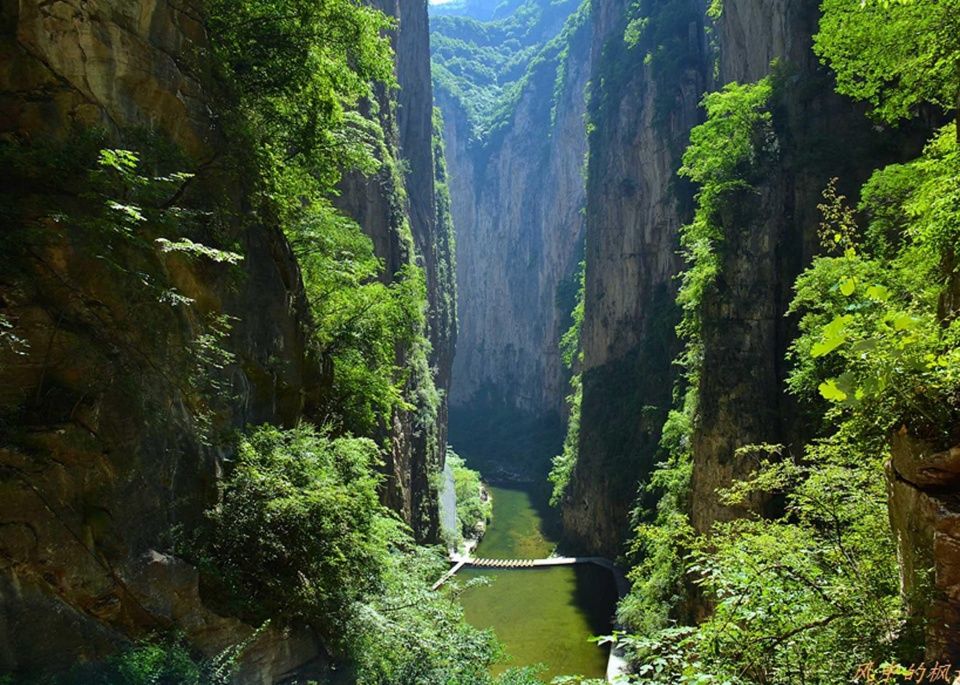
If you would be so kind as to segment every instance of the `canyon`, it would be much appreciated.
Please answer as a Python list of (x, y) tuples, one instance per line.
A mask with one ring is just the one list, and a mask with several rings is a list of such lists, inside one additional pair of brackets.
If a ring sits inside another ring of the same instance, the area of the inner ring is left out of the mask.
[[(372, 682), (501, 684), (502, 669), (471, 620), (509, 632), (521, 618), (552, 617), (587, 633), (620, 627), (632, 668), (652, 673), (653, 658), (744, 682), (828, 682), (824, 669), (882, 657), (944, 663), (960, 659), (955, 189), (957, 166), (949, 68), (919, 70), (947, 85), (905, 97), (909, 104), (884, 119), (885, 90), (920, 81), (881, 72), (849, 77), (850, 55), (882, 42), (893, 55), (911, 35), (925, 35), (913, 2), (844, 5), (843, 0), (0, 0), (0, 679), (61, 673), (104, 662), (165, 634), (206, 665), (236, 649), (230, 683), (365, 682), (351, 670), (374, 651)], [(505, 579), (502, 602), (432, 584), (464, 539), (488, 520), (462, 522), (451, 489), (473, 468), (513, 519), (479, 544), (493, 557), (614, 559), (633, 583), (615, 612), (602, 582), (569, 569), (548, 576), (565, 598), (538, 597), (537, 617), (524, 608), (542, 570), (471, 571)], [(248, 607), (197, 539), (237, 498), (277, 536), (261, 535), (231, 551), (262, 563), (249, 578), (283, 599)], [(434, 655), (425, 625), (468, 647)], [(340, 606), (330, 578), (367, 580)], [(383, 639), (340, 643), (361, 618)], [(505, 546), (520, 524), (536, 555)], [(249, 438), (255, 427), (279, 431), (281, 448)], [(594, 647), (577, 658), (597, 677), (604, 671)], [(936, 65), (955, 64), (948, 30)], [(353, 559), (332, 541), (359, 540)], [(317, 566), (287, 569), (299, 551)], [(675, 672), (658, 673), (649, 682), (680, 682)], [(855, 88), (880, 73), (868, 98)]]

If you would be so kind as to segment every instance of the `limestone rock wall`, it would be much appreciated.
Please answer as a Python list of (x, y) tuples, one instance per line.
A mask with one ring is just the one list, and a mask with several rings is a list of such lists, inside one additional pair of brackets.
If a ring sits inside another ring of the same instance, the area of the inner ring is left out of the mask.
[[(841, 189), (851, 196), (873, 169), (897, 158), (905, 141), (888, 133), (878, 135), (867, 122), (862, 108), (834, 94), (829, 73), (819, 66), (810, 48), (819, 12), (816, 0), (759, 1), (725, 0), (721, 17), (709, 27), (702, 21), (689, 23), (685, 77), (668, 80), (669, 93), (650, 68), (640, 65), (645, 53), (622, 48), (624, 4), (609, 0), (594, 7), (596, 49), (609, 56), (595, 70), (596, 131), (591, 139), (587, 210), (587, 283), (580, 458), (563, 512), (568, 531), (583, 546), (616, 554), (628, 533), (628, 512), (656, 458), (657, 445), (675, 377), (669, 362), (680, 350), (671, 330), (679, 315), (672, 304), (682, 263), (677, 255), (679, 227), (692, 216), (692, 191), (676, 174), (680, 155), (702, 114), (697, 105), (702, 94), (731, 82), (751, 83), (775, 71), (775, 96), (771, 104), (779, 152), (753, 193), (745, 193), (729, 217), (724, 217), (720, 275), (701, 303), (703, 355), (699, 384), (699, 405), (693, 433), (692, 520), (698, 531), (743, 512), (720, 505), (714, 491), (749, 472), (750, 461), (734, 457), (735, 448), (754, 443), (800, 444), (809, 430), (783, 385), (788, 371), (784, 358), (795, 324), (785, 317), (793, 281), (815, 252), (822, 190), (833, 175), (841, 178)], [(655, 121), (657, 99), (667, 95), (669, 121)], [(685, 9), (703, 18), (704, 4), (690, 2)]]
[[(470, 122), (459, 103), (441, 88), (436, 101), (444, 116), (453, 217), (456, 228), (459, 331), (451, 404), (463, 410), (483, 405), (502, 405), (534, 417), (564, 414), (568, 380), (557, 345), (569, 321), (572, 297), (557, 296), (564, 288), (575, 293), (574, 275), (580, 260), (584, 222), (581, 213), (584, 197), (582, 171), (586, 149), (585, 123), (585, 88), (590, 75), (590, 28), (585, 24), (572, 33), (566, 58), (552, 54), (534, 69), (503, 127), (481, 146), (472, 141)], [(559, 87), (556, 78), (557, 68), (565, 69)]]
[[(721, 505), (713, 493), (749, 473), (754, 462), (734, 455), (739, 446), (759, 443), (784, 444), (797, 450), (818, 427), (810, 425), (785, 389), (789, 365), (785, 358), (789, 344), (797, 333), (794, 321), (786, 318), (794, 281), (819, 249), (817, 233), (823, 189), (832, 177), (840, 178), (841, 190), (852, 198), (874, 169), (899, 160), (923, 143), (911, 130), (877, 132), (866, 117), (864, 107), (836, 94), (829, 73), (819, 65), (811, 47), (819, 16), (818, 3), (807, 0), (783, 2), (737, 2), (724, 2), (724, 12), (717, 24), (719, 82), (753, 82), (773, 72), (774, 94), (771, 104), (778, 151), (754, 192), (745, 196), (724, 224), (721, 272), (717, 283), (705, 296), (702, 310), (704, 355), (699, 392), (699, 411), (693, 439), (692, 520), (697, 529), (706, 533), (714, 522), (744, 514), (742, 510)], [(758, 499), (749, 505), (755, 510), (768, 506)]]
[[(677, 284), (675, 278), (680, 269), (678, 229), (690, 212), (692, 193), (675, 178), (690, 129), (699, 122), (698, 102), (706, 86), (706, 58), (702, 22), (684, 26), (680, 47), (689, 66), (680, 79), (666, 84), (657, 81), (641, 47), (630, 49), (624, 42), (626, 1), (594, 2), (593, 53), (596, 65), (592, 79), (590, 157), (587, 186), (587, 212), (585, 317), (583, 327), (583, 392), (579, 457), (563, 506), (564, 530), (575, 545), (614, 557), (628, 534), (629, 516), (641, 480), (652, 468), (662, 423), (671, 404), (674, 375), (672, 361), (679, 350), (674, 331), (678, 316), (674, 302)], [(668, 120), (659, 120), (656, 107), (660, 97), (670, 102)]]

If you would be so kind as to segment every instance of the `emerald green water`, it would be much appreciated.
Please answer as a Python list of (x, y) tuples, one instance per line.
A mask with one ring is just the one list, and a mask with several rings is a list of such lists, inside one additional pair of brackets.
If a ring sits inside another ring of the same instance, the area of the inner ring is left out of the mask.
[[(590, 564), (549, 568), (488, 570), (464, 569), (457, 576), (462, 582), (478, 577), (490, 578), (490, 584), (469, 588), (461, 597), (467, 621), (479, 628), (493, 628), (509, 656), (492, 670), (497, 673), (512, 667), (542, 664), (547, 668), (541, 676), (546, 683), (555, 675), (582, 675), (588, 677), (604, 677), (608, 650), (589, 641), (590, 636), (609, 633), (616, 600), (616, 591), (609, 571)], [(550, 534), (547, 510), (538, 508), (542, 504), (529, 490), (516, 487), (489, 487), (494, 503), (492, 523), (475, 553), (475, 557), (528, 559), (548, 557), (557, 543)]]
[(480, 558), (534, 559), (548, 557), (556, 546), (556, 541), (549, 536), (547, 517), (551, 514), (542, 498), (534, 494), (530, 488), (497, 486), (485, 486), (493, 499), (492, 523), (475, 551), (474, 556)]

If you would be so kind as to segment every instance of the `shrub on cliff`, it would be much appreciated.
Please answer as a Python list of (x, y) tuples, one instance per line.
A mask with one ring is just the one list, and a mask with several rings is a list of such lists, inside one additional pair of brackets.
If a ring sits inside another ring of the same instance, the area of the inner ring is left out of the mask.
[(255, 621), (276, 617), (286, 620), (303, 620), (332, 638), (341, 627), (351, 604), (378, 588), (389, 542), (398, 527), (379, 502), (374, 468), (379, 457), (376, 445), (367, 439), (333, 438), (307, 426), (288, 431), (264, 425), (241, 438), (235, 459), (223, 483), (221, 503), (208, 512), (209, 524), (197, 544), (210, 581)]
[(248, 621), (306, 624), (316, 631), (334, 660), (344, 662), (359, 683), (399, 685), (485, 685), (494, 682), (487, 670), (500, 652), (493, 634), (467, 626), (457, 599), (430, 587), (449, 568), (443, 549), (418, 547), (397, 517), (380, 503), (377, 493), (379, 450), (371, 440), (348, 437), (335, 438), (308, 425), (285, 431), (272, 426), (257, 427), (240, 439), (234, 463), (228, 465), (220, 503), (208, 512), (209, 524), (188, 547), (188, 552), (202, 565), (206, 584), (224, 601), (232, 603)]

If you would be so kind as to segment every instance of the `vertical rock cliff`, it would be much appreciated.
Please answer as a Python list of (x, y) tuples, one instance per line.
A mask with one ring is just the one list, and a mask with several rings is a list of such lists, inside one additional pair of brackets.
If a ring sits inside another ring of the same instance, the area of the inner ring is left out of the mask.
[[(587, 209), (587, 277), (583, 334), (584, 368), (580, 456), (564, 506), (564, 520), (571, 537), (586, 547), (615, 554), (628, 533), (628, 512), (655, 460), (661, 429), (676, 378), (669, 361), (680, 351), (674, 338), (676, 277), (684, 266), (678, 255), (678, 227), (690, 219), (692, 192), (676, 172), (691, 129), (702, 117), (697, 105), (703, 92), (732, 82), (751, 83), (773, 73), (774, 95), (771, 107), (776, 137), (776, 158), (753, 193), (746, 193), (731, 216), (723, 216), (719, 274), (700, 305), (702, 358), (697, 360), (698, 403), (690, 445), (693, 461), (690, 517), (697, 531), (708, 531), (713, 522), (744, 513), (721, 504), (714, 492), (749, 472), (752, 461), (735, 456), (736, 448), (755, 443), (797, 444), (810, 430), (785, 388), (787, 347), (796, 332), (785, 315), (793, 282), (816, 250), (821, 192), (833, 175), (853, 191), (875, 167), (896, 158), (904, 139), (872, 131), (861, 107), (836, 95), (829, 75), (818, 63), (810, 49), (819, 11), (815, 0), (766, 3), (726, 0), (716, 21), (706, 21), (704, 2), (673, 2), (669, 12), (650, 3), (631, 10), (619, 2), (598, 2), (594, 8), (597, 61), (594, 83)], [(633, 47), (624, 42), (638, 11), (649, 18)]]
[[(119, 646), (158, 630), (177, 630), (208, 656), (253, 635), (253, 628), (203, 605), (196, 569), (168, 553), (174, 528), (190, 529), (215, 501), (226, 454), (212, 435), (264, 421), (288, 427), (312, 414), (331, 381), (330, 362), (308, 344), (309, 315), (297, 260), (278, 226), (236, 221), (207, 238), (244, 256), (238, 267), (187, 259), (155, 249), (119, 248), (107, 257), (90, 249), (85, 232), (47, 213), (50, 206), (76, 207), (81, 202), (69, 177), (34, 178), (7, 164), (0, 174), (23, 210), (7, 235), (0, 284), (0, 314), (14, 323), (20, 346), (0, 348), (0, 671), (49, 670), (108, 655)], [(82, 149), (88, 130), (100, 130), (106, 145), (121, 146), (138, 135), (175, 150), (179, 162), (198, 176), (182, 193), (187, 202), (217, 195), (239, 218), (249, 211), (248, 180), (215, 163), (228, 145), (218, 120), (218, 86), (202, 57), (209, 48), (201, 3), (157, 0), (36, 3), (5, 0), (0, 6), (0, 139), (18, 146), (50, 139), (65, 150), (52, 162), (69, 167), (72, 146)], [(427, 274), (431, 350), (396, 350), (400, 363), (419, 356), (423, 363), (409, 375), (406, 393), (415, 410), (399, 413), (384, 431), (391, 454), (384, 497), (425, 540), (437, 539), (437, 507), (430, 476), (442, 463), (445, 411), (437, 392), (447, 391), (455, 336), (450, 225), (437, 220), (426, 1), (385, 3), (384, 9), (398, 18), (396, 72), (402, 88), (399, 103), (384, 92), (381, 110), (390, 155), (405, 160), (406, 174), (390, 190), (356, 177), (345, 180), (342, 202), (373, 240), (390, 277), (405, 263), (418, 263)], [(295, 672), (324, 673), (326, 660), (320, 645), (307, 631), (266, 629), (243, 654), (239, 682), (270, 683)], [(161, 308), (136, 288), (168, 281), (195, 303), (190, 309)], [(209, 360), (204, 343), (214, 338), (231, 356)], [(194, 386), (196, 376), (217, 379), (214, 389)]]
[(563, 504), (564, 530), (577, 546), (615, 556), (626, 537), (637, 486), (654, 465), (662, 423), (671, 404), (674, 376), (672, 361), (679, 350), (673, 329), (678, 321), (675, 278), (680, 269), (678, 232), (691, 207), (691, 193), (675, 175), (691, 129), (699, 120), (698, 103), (706, 85), (706, 59), (701, 6), (696, 2), (678, 2), (680, 20), (665, 29), (664, 38), (679, 57), (677, 68), (668, 79), (647, 56), (655, 46), (648, 41), (629, 46), (624, 37), (629, 2), (594, 2), (593, 52), (595, 63), (590, 104), (591, 133), (587, 184), (585, 316), (582, 330), (583, 384), (579, 455)]
[(808, 0), (763, 4), (727, 0), (716, 24), (718, 86), (731, 82), (750, 83), (773, 74), (772, 114), (777, 153), (753, 195), (744, 199), (734, 216), (725, 218), (721, 265), (717, 283), (705, 296), (702, 308), (703, 357), (700, 375), (698, 414), (692, 442), (692, 521), (696, 529), (706, 533), (714, 522), (742, 515), (744, 510), (721, 505), (714, 492), (749, 474), (753, 461), (736, 455), (737, 448), (752, 444), (783, 444), (795, 450), (820, 428), (808, 422), (786, 390), (788, 345), (797, 335), (795, 322), (786, 317), (794, 281), (820, 248), (817, 237), (823, 190), (833, 176), (841, 179), (842, 187), (851, 197), (874, 170), (919, 149), (922, 139), (909, 131), (879, 133), (869, 124), (864, 107), (836, 94), (832, 78), (812, 53), (812, 37), (818, 27), (819, 3)]
[(429, 350), (398, 350), (400, 365), (412, 369), (407, 391), (415, 410), (395, 416), (393, 425), (384, 427), (392, 448), (386, 468), (385, 502), (402, 513), (421, 539), (433, 541), (440, 539), (436, 487), (430, 475), (441, 471), (446, 443), (447, 395), (449, 391), (453, 353), (457, 333), (452, 224), (438, 220), (428, 16), (426, 2), (401, 3), (397, 0), (378, 0), (372, 4), (398, 22), (393, 42), (397, 58), (398, 93), (378, 91), (376, 115), (387, 139), (387, 156), (404, 170), (398, 179), (387, 164), (376, 177), (348, 174), (337, 204), (373, 238), (377, 253), (385, 262), (384, 280), (389, 283), (406, 263), (423, 267), (427, 278)]
[[(575, 275), (582, 252), (584, 195), (582, 173), (586, 149), (585, 123), (585, 91), (590, 72), (590, 28), (588, 15), (581, 11), (552, 29), (557, 36), (542, 49), (503, 106), (504, 114), (489, 133), (478, 139), (476, 127), (463, 101), (444, 80), (438, 83), (437, 104), (443, 114), (454, 223), (457, 228), (457, 269), (460, 333), (453, 373), (455, 381), (451, 402), (463, 424), (483, 423), (485, 414), (499, 416), (495, 423), (518, 427), (549, 427), (544, 437), (555, 450), (567, 382), (557, 343), (568, 324), (575, 291)], [(499, 456), (508, 460), (525, 458), (519, 443)]]

